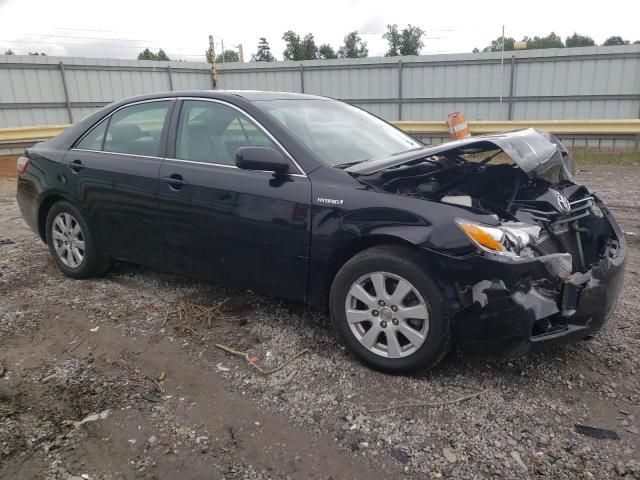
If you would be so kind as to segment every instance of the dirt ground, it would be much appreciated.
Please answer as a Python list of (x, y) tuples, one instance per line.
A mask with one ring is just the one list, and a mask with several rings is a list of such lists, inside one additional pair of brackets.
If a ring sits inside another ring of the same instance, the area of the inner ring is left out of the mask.
[[(617, 309), (606, 328), (591, 339), (529, 357), (496, 361), (450, 354), (435, 371), (417, 377), (393, 377), (366, 369), (343, 350), (332, 331), (327, 317), (303, 306), (121, 263), (103, 278), (81, 281), (66, 279), (55, 267), (46, 248), (22, 222), (15, 200), (15, 178), (0, 178), (0, 479), (98, 479), (437, 478), (640, 478), (640, 241), (640, 167), (585, 167), (577, 177), (604, 198), (620, 222), (630, 246), (625, 287)], [(618, 439), (599, 439), (576, 432), (575, 423), (616, 431)], [(374, 410), (403, 404), (424, 402), (442, 405)], [(223, 344), (248, 354), (247, 358), (222, 351), (214, 345)], [(265, 370), (283, 367), (265, 375), (247, 360)], [(479, 394), (459, 403), (456, 398)]]
[(17, 156), (15, 155), (0, 155), (0, 177), (4, 177), (13, 176), (17, 174), (16, 170), (16, 166)]

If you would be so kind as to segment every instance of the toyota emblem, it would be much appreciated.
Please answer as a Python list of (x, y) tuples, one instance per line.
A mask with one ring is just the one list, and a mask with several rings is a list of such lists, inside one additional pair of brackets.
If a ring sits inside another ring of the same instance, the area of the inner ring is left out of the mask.
[(558, 193), (557, 198), (557, 203), (560, 210), (562, 212), (566, 213), (570, 212), (571, 208), (569, 201), (565, 196), (560, 193)]

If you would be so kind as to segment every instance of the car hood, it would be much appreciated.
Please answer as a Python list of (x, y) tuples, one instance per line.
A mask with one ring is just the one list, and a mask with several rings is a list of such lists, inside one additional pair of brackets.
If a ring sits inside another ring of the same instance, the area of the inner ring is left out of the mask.
[(504, 133), (480, 136), (445, 143), (440, 145), (413, 150), (382, 158), (362, 162), (345, 169), (349, 173), (357, 175), (367, 175), (385, 169), (420, 159), (435, 156), (452, 156), (501, 150), (511, 158), (525, 173), (531, 177), (543, 178), (554, 182), (571, 178), (573, 169), (572, 159), (564, 146), (550, 133), (532, 128)]

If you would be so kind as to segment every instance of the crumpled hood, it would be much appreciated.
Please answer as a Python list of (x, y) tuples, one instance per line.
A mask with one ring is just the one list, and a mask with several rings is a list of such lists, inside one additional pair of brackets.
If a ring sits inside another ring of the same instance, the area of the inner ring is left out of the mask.
[(499, 149), (503, 150), (524, 172), (532, 178), (537, 177), (556, 182), (562, 179), (571, 179), (573, 168), (571, 156), (557, 138), (547, 132), (532, 128), (504, 133), (479, 136), (449, 142), (433, 147), (427, 147), (383, 158), (363, 162), (352, 166), (345, 170), (353, 174), (365, 175), (415, 160), (436, 156), (459, 155), (492, 151)]

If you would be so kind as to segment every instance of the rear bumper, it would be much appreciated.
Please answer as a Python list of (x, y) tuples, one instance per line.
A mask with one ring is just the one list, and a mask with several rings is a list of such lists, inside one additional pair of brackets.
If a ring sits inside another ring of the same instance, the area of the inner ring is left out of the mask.
[(22, 217), (30, 228), (39, 236), (41, 237), (38, 224), (38, 216), (40, 201), (38, 192), (33, 182), (21, 176), (22, 177), (18, 177), (16, 198)]
[(626, 262), (627, 246), (615, 222), (611, 218), (617, 238), (607, 248), (606, 254), (586, 273), (571, 274), (571, 258), (569, 254), (554, 254), (523, 261), (502, 261), (478, 255), (463, 259), (440, 256), (437, 261), (442, 270), (456, 285), (460, 302), (452, 317), (452, 328), (456, 346), (460, 351), (500, 358), (524, 354), (585, 337), (601, 328), (615, 308), (622, 287)]

